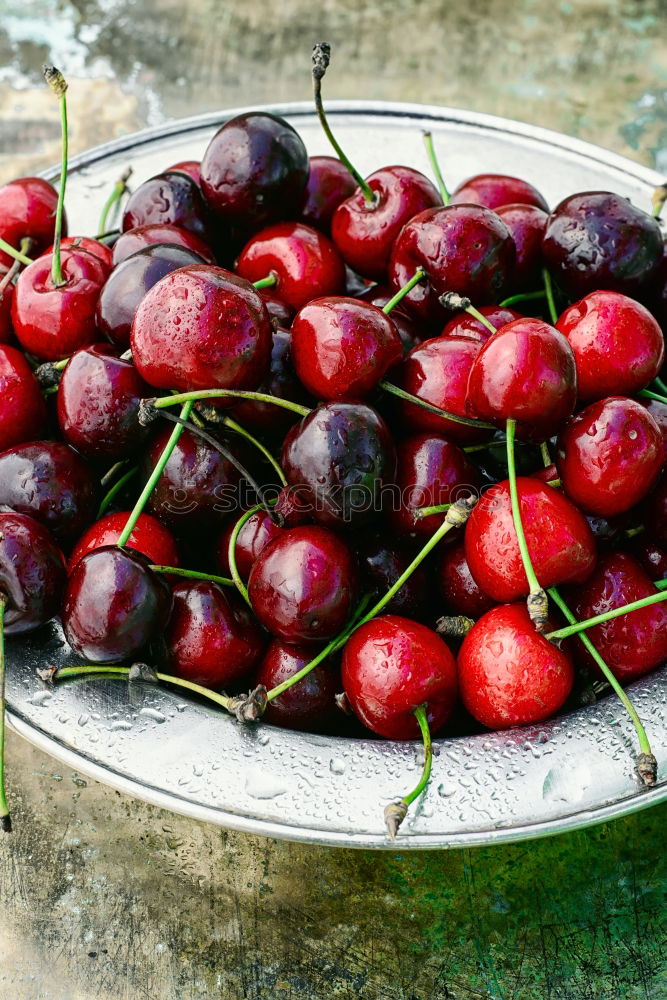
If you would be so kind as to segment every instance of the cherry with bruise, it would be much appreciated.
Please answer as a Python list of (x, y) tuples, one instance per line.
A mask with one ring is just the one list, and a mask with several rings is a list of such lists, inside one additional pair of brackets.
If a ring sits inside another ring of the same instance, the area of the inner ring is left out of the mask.
[(487, 173), (475, 175), (461, 182), (452, 193), (451, 204), (475, 204), (494, 210), (512, 204), (517, 204), (536, 207), (545, 213), (549, 211), (547, 203), (538, 189), (528, 182), (517, 177), (502, 174)]
[(310, 160), (309, 176), (306, 188), (306, 199), (301, 212), (302, 220), (310, 226), (319, 229), (327, 235), (330, 235), (333, 214), (341, 202), (353, 195), (356, 185), (346, 166), (337, 158), (328, 156), (312, 156)]
[[(315, 667), (297, 683), (269, 702), (262, 718), (263, 722), (285, 728), (308, 732), (327, 732), (332, 729), (340, 713), (336, 703), (336, 695), (340, 687), (339, 671), (330, 663), (325, 661)], [(266, 650), (253, 680), (254, 685), (262, 685), (269, 690), (288, 680), (312, 660), (316, 652), (312, 646), (295, 645), (274, 639)]]
[[(477, 318), (467, 312), (461, 311), (454, 316), (444, 325), (440, 337), (454, 337), (458, 338), (465, 337), (483, 344), (491, 337), (492, 331)], [(497, 329), (515, 320), (523, 318), (521, 314), (510, 308), (498, 306), (481, 306), (478, 311), (491, 325)]]
[[(23, 239), (30, 238), (33, 242), (33, 253), (40, 254), (52, 243), (58, 194), (50, 183), (41, 178), (31, 177), (24, 177), (11, 181), (0, 188), (0, 236), (13, 247), (18, 249)], [(12, 266), (12, 258), (0, 250), (0, 265)], [(66, 221), (63, 215), (63, 235), (66, 235)]]
[[(292, 334), (284, 329), (276, 329), (272, 336), (272, 348), (268, 374), (258, 388), (259, 392), (302, 405), (308, 406), (312, 404), (312, 400), (295, 373), (292, 362)], [(272, 403), (256, 400), (243, 400), (236, 403), (231, 414), (244, 428), (261, 434), (272, 441), (282, 439), (298, 418), (294, 412)]]
[(447, 610), (455, 614), (477, 619), (491, 609), (496, 602), (481, 589), (473, 577), (466, 556), (464, 543), (452, 547), (441, 548), (437, 555), (437, 576), (440, 594)]
[[(155, 565), (178, 567), (180, 563), (179, 551), (174, 536), (161, 521), (143, 512), (139, 517), (125, 546), (139, 552)], [(77, 541), (69, 557), (68, 566), (70, 574), (83, 556), (95, 549), (111, 546), (117, 543), (126, 525), (131, 511), (121, 511), (106, 515), (93, 523)]]
[(539, 286), (542, 281), (542, 269), (544, 265), (542, 250), (542, 242), (548, 217), (546, 212), (537, 206), (525, 204), (508, 204), (496, 209), (497, 214), (507, 226), (516, 248), (516, 259), (509, 287), (513, 292), (524, 292)]
[(123, 232), (142, 226), (161, 224), (173, 225), (193, 233), (206, 243), (211, 243), (212, 233), (210, 214), (199, 187), (189, 175), (176, 171), (168, 171), (146, 181), (136, 188), (130, 196), (123, 213), (122, 228)]
[(158, 244), (167, 244), (181, 247), (194, 253), (208, 264), (215, 264), (216, 260), (212, 250), (204, 240), (192, 232), (175, 225), (163, 223), (140, 226), (126, 231), (121, 234), (113, 246), (112, 257), (114, 267), (118, 266), (125, 259), (139, 251)]
[(46, 623), (58, 613), (66, 578), (64, 558), (49, 531), (40, 523), (28, 515), (11, 511), (0, 511), (0, 591), (6, 598), (3, 628), (5, 635), (18, 635), (32, 630)]
[(15, 445), (36, 439), (43, 430), (47, 421), (47, 412), (40, 386), (30, 366), (22, 353), (11, 346), (0, 345), (0, 450), (5, 450)]
[[(269, 542), (283, 534), (284, 528), (278, 525), (267, 510), (261, 509), (250, 516), (242, 526), (237, 536), (235, 548), (236, 567), (242, 580), (247, 583), (253, 565), (259, 555)], [(216, 549), (216, 564), (220, 574), (230, 575), (229, 556), (229, 543), (236, 524), (232, 521), (224, 528)]]
[[(374, 592), (379, 599), (391, 588), (413, 560), (415, 553), (415, 547), (398, 538), (388, 538), (382, 532), (375, 532), (369, 536), (361, 536), (356, 542), (356, 548), (366, 592)], [(400, 615), (422, 621), (432, 609), (432, 588), (430, 576), (426, 568), (423, 564), (415, 569), (398, 591), (385, 606), (384, 611), (388, 614)]]

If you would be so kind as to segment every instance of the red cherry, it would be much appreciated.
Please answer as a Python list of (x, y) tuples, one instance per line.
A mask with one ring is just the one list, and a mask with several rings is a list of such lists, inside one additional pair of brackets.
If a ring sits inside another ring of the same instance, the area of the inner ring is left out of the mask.
[(46, 424), (47, 412), (40, 386), (23, 354), (10, 346), (0, 345), (0, 451), (38, 437)]
[(201, 188), (201, 165), (200, 161), (192, 160), (187, 160), (185, 161), (181, 161), (167, 168), (167, 172), (177, 171), (186, 174)]
[(348, 169), (339, 159), (328, 156), (309, 157), (310, 169), (306, 192), (306, 200), (301, 214), (303, 221), (329, 235), (333, 214), (342, 201), (351, 196), (356, 188), (356, 184)]
[(564, 428), (558, 438), (557, 451), (557, 465), (563, 488), (569, 497), (586, 512), (607, 517), (627, 511), (643, 498), (657, 479), (664, 460), (664, 448), (661, 433), (655, 421), (640, 403), (623, 397), (611, 397), (591, 404), (575, 416)]
[(175, 225), (164, 224), (149, 224), (128, 230), (120, 235), (113, 246), (113, 265), (116, 266), (131, 255), (150, 246), (158, 244), (167, 244), (182, 247), (195, 253), (207, 263), (215, 265), (215, 258), (208, 244), (194, 233)]
[[(248, 519), (239, 531), (236, 542), (235, 555), (237, 568), (242, 581), (247, 582), (254, 562), (269, 542), (283, 534), (284, 529), (274, 522), (267, 510), (258, 510)], [(223, 531), (218, 544), (216, 554), (216, 562), (219, 572), (224, 575), (230, 575), (230, 569), (228, 556), (229, 542), (236, 523), (232, 521)]]
[(419, 728), (413, 713), (420, 705), (424, 705), (431, 732), (437, 732), (449, 719), (456, 699), (457, 683), (454, 657), (443, 640), (431, 630), (409, 619), (397, 616), (384, 616), (371, 621), (357, 629), (344, 647), (342, 662), (343, 687), (354, 712), (367, 727), (379, 735), (391, 739), (413, 739), (419, 737)]
[[(49, 246), (53, 239), (56, 207), (58, 198), (57, 193), (51, 184), (41, 178), (25, 177), (10, 182), (0, 188), (0, 237), (18, 250), (22, 239), (29, 238), (35, 242), (32, 255), (41, 253)], [(11, 266), (13, 260), (0, 250), (0, 265)], [(63, 235), (66, 235), (66, 220), (63, 218)]]
[(488, 173), (475, 175), (460, 183), (451, 195), (451, 204), (477, 204), (494, 210), (511, 204), (534, 206), (548, 213), (548, 205), (539, 191), (529, 182), (510, 175)]
[(467, 616), (476, 619), (492, 608), (495, 602), (479, 586), (472, 575), (465, 554), (465, 545), (462, 543), (454, 547), (446, 547), (439, 550), (437, 558), (437, 571), (440, 593), (447, 609), (455, 614)]
[(506, 204), (496, 209), (497, 214), (507, 226), (516, 248), (516, 259), (509, 287), (516, 292), (523, 292), (539, 285), (541, 281), (541, 273), (543, 265), (542, 242), (548, 217), (545, 211), (533, 205), (521, 204)]
[(64, 558), (48, 530), (30, 516), (9, 511), (0, 511), (0, 589), (7, 599), (3, 627), (5, 635), (15, 635), (30, 631), (45, 623), (58, 613), (62, 593), (65, 583), (65, 571)]
[(272, 324), (275, 329), (289, 330), (296, 311), (277, 295), (273, 293), (271, 288), (258, 289), (260, 295), (264, 302)]
[[(329, 662), (323, 662), (311, 670), (303, 679), (269, 702), (262, 718), (264, 722), (290, 729), (313, 732), (328, 731), (339, 714), (335, 698), (340, 686), (339, 672)], [(312, 646), (300, 646), (274, 640), (267, 648), (254, 680), (254, 685), (264, 685), (268, 691), (289, 679), (312, 660), (316, 652)]]
[[(403, 353), (405, 354), (423, 340), (422, 332), (418, 325), (404, 312), (400, 308), (400, 304), (392, 309), (390, 315), (403, 344)], [(382, 310), (395, 295), (394, 290), (388, 285), (375, 284), (365, 288), (356, 296), (361, 300), (373, 305)]]
[[(572, 503), (558, 491), (531, 478), (518, 477), (517, 485), (523, 525), (529, 552), (538, 581), (545, 589), (566, 582), (581, 582), (590, 575), (596, 560), (595, 542), (587, 521)], [(465, 528), (465, 553), (472, 576), (483, 591), (499, 602), (510, 602), (528, 594), (529, 588), (522, 562), (513, 521), (508, 480), (489, 488), (474, 509)]]
[[(176, 567), (180, 565), (178, 549), (173, 535), (161, 522), (147, 514), (142, 512), (125, 546), (139, 552), (148, 558), (152, 564)], [(78, 540), (69, 557), (68, 566), (70, 573), (84, 555), (95, 549), (115, 545), (120, 537), (130, 516), (129, 510), (106, 515), (91, 525)]]
[[(107, 276), (113, 268), (113, 252), (111, 248), (97, 240), (86, 236), (78, 236), (76, 237), (66, 237), (61, 240), (61, 249), (83, 250), (98, 258), (107, 270)], [(50, 245), (45, 253), (52, 253), (54, 245)]]
[(524, 603), (493, 608), (486, 613), (473, 627), (464, 639), (457, 661), (461, 698), (466, 709), (478, 721), (490, 729), (500, 730), (541, 721), (556, 713), (567, 700), (574, 682), (574, 669), (569, 655), (537, 632), (529, 617)]
[(248, 242), (240, 253), (235, 270), (242, 277), (251, 282), (259, 281), (272, 273), (278, 279), (274, 287), (277, 295), (297, 311), (312, 299), (322, 296), (341, 294), (345, 288), (345, 272), (342, 260), (334, 245), (320, 232), (299, 222), (286, 222), (277, 224), (261, 231)]
[[(462, 311), (449, 320), (443, 328), (440, 337), (464, 337), (472, 339), (480, 343), (484, 343), (491, 337), (492, 333), (488, 328), (475, 317), (466, 312)], [(509, 308), (497, 306), (482, 306), (478, 311), (497, 329), (517, 319), (523, 318), (521, 314)]]
[(13, 330), (11, 320), (11, 311), (14, 294), (14, 284), (10, 277), (8, 280), (9, 269), (0, 264), (0, 345), (7, 344), (11, 344), (14, 340)]

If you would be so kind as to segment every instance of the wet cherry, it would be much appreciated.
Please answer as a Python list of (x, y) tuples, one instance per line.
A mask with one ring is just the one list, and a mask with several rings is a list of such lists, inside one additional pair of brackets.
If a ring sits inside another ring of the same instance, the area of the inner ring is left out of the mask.
[[(335, 697), (341, 686), (339, 672), (331, 663), (325, 661), (314, 668), (300, 681), (269, 702), (263, 717), (264, 722), (285, 728), (309, 732), (325, 732), (332, 729), (340, 714)], [(267, 648), (254, 679), (254, 684), (265, 686), (268, 691), (286, 681), (312, 660), (316, 651), (312, 646), (301, 646), (273, 640)]]
[(151, 178), (137, 187), (130, 196), (123, 215), (122, 226), (123, 233), (141, 226), (160, 224), (167, 224), (179, 227), (193, 233), (206, 243), (210, 243), (212, 235), (211, 218), (199, 188), (195, 181), (187, 174), (176, 171), (169, 171)]
[(532, 184), (517, 177), (501, 174), (488, 173), (476, 175), (465, 180), (456, 187), (451, 196), (451, 204), (476, 204), (493, 210), (512, 204), (535, 206), (544, 212), (548, 212), (548, 206), (543, 196)]
[[(0, 187), (0, 237), (17, 250), (22, 240), (28, 237), (34, 241), (33, 254), (41, 254), (53, 241), (55, 217), (58, 195), (53, 186), (42, 178), (30, 177), (23, 177), (8, 183)], [(0, 264), (11, 267), (12, 259), (0, 250)], [(64, 219), (63, 234), (66, 235), (66, 223)]]
[(15, 635), (30, 631), (45, 623), (58, 613), (66, 578), (64, 558), (48, 530), (31, 516), (11, 511), (0, 511), (0, 590), (6, 597), (7, 603), (4, 615), (4, 631), (6, 635)]
[(23, 354), (12, 346), (0, 345), (0, 450), (4, 450), (17, 444), (36, 439), (45, 427), (47, 416), (46, 408), (40, 386)]
[(301, 215), (304, 222), (330, 235), (332, 217), (339, 204), (354, 193), (356, 185), (346, 166), (338, 158), (327, 156), (312, 156), (310, 160), (309, 176), (306, 191), (306, 199)]
[[(176, 567), (181, 564), (177, 545), (173, 535), (159, 520), (144, 513), (139, 518), (126, 544), (127, 548), (138, 551), (150, 560), (151, 564)], [(83, 556), (95, 549), (115, 545), (119, 538), (127, 522), (130, 512), (122, 511), (106, 515), (92, 524), (79, 539), (71, 552), (68, 563), (70, 573)]]
[(215, 258), (211, 249), (205, 241), (192, 232), (175, 225), (161, 223), (143, 225), (122, 233), (113, 246), (113, 265), (116, 266), (131, 255), (150, 246), (158, 244), (166, 244), (182, 247), (195, 253), (207, 263), (215, 264)]

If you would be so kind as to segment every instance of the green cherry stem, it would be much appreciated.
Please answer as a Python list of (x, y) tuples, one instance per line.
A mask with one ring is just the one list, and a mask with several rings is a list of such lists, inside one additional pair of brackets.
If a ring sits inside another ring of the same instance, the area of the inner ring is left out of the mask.
[(418, 268), (412, 277), (385, 305), (381, 310), (385, 315), (389, 315), (392, 311), (412, 289), (426, 277), (426, 273), (422, 268)]
[(646, 398), (656, 400), (663, 403), (667, 404), (667, 394), (663, 396), (663, 395), (653, 392), (647, 389), (642, 389), (637, 392), (637, 395)]
[(494, 425), (475, 419), (462, 417), (439, 408), (418, 397), (383, 379), (378, 383), (380, 388), (401, 399), (414, 404), (444, 419), (470, 427), (481, 429), (497, 430)]
[(559, 316), (555, 301), (552, 279), (549, 271), (545, 268), (543, 268), (542, 273), (545, 293), (550, 317), (553, 324), (557, 322)]
[[(69, 667), (60, 668), (54, 671), (37, 672), (41, 678), (49, 683), (72, 678), (96, 676), (101, 679), (107, 679), (129, 677), (131, 672), (131, 668), (99, 664), (101, 665)], [(226, 710), (228, 710), (229, 698), (193, 682), (168, 674), (153, 671), (152, 675), (157, 681), (188, 690), (215, 703)], [(148, 676), (138, 679), (149, 680)]]
[(17, 250), (3, 239), (0, 237), (0, 250), (11, 256), (16, 261), (27, 266), (31, 264), (33, 260), (19, 250)]
[(249, 597), (248, 590), (239, 574), (236, 559), (236, 548), (238, 537), (242, 528), (252, 516), (265, 508), (263, 504), (258, 504), (242, 514), (235, 525), (229, 540), (228, 549), (228, 560), (233, 583), (245, 602), (252, 607)]
[(552, 463), (548, 445), (549, 444), (545, 441), (540, 444), (540, 450), (544, 468), (548, 468)]
[(287, 481), (282, 469), (278, 462), (268, 449), (257, 439), (233, 419), (229, 417), (223, 417), (222, 424), (227, 428), (245, 439), (255, 447), (266, 459), (272, 467), (281, 482), (282, 486), (287, 486)]
[(102, 209), (98, 226), (98, 233), (103, 235), (107, 233), (108, 220), (110, 211), (119, 204), (120, 200), (128, 189), (127, 182), (132, 174), (133, 168), (129, 165), (122, 175), (115, 183), (111, 192)]
[(303, 417), (312, 412), (310, 408), (265, 393), (243, 390), (209, 389), (207, 390), (198, 390), (147, 400), (155, 409), (159, 410), (172, 406), (219, 398), (235, 398), (275, 404), (291, 411)]
[(660, 591), (667, 590), (667, 578), (659, 580), (653, 582), (656, 589)]
[(659, 592), (615, 609), (611, 610), (578, 623), (570, 625), (547, 634), (546, 638), (550, 640), (564, 639), (598, 625), (641, 609), (667, 600), (667, 590), (659, 590)]
[(508, 308), (516, 304), (532, 301), (540, 300), (546, 296), (546, 290), (538, 290), (533, 292), (513, 294), (499, 303), (499, 308)]
[(661, 215), (664, 205), (667, 200), (667, 183), (663, 183), (654, 190), (652, 197), (652, 214), (654, 218), (659, 219)]
[(420, 729), (424, 752), (424, 761), (421, 776), (418, 783), (413, 790), (400, 799), (389, 804), (384, 811), (384, 817), (387, 834), (390, 840), (395, 840), (399, 828), (406, 816), (409, 806), (420, 796), (427, 786), (429, 781), (432, 767), (433, 752), (431, 735), (426, 710), (426, 705), (420, 705), (413, 711)]
[(446, 207), (450, 203), (451, 197), (446, 185), (435, 151), (432, 133), (426, 130), (423, 135), (427, 153), (443, 203)]
[(447, 512), (451, 506), (450, 502), (449, 504), (437, 505), (420, 508), (416, 511), (416, 515), (420, 518), (422, 518)]
[(509, 486), (513, 521), (525, 574), (527, 578), (529, 589), (529, 595), (527, 601), (529, 616), (538, 631), (543, 631), (546, 626), (548, 611), (548, 601), (546, 593), (539, 583), (533, 567), (525, 535), (522, 519), (516, 480), (515, 454), (514, 447), (516, 424), (515, 419), (506, 419), (506, 439), (508, 474)]
[(51, 279), (54, 286), (59, 287), (66, 283), (62, 272), (61, 259), (61, 241), (65, 193), (68, 167), (68, 137), (67, 104), (66, 98), (67, 84), (61, 72), (53, 66), (44, 66), (43, 71), (44, 78), (59, 101), (60, 111), (62, 144), (61, 145), (61, 166), (54, 232)]
[(479, 322), (492, 334), (497, 333), (497, 328), (472, 304), (470, 299), (455, 292), (447, 292), (439, 296), (439, 302), (446, 310), (462, 310)]
[(5, 726), (6, 722), (5, 699), (5, 660), (4, 637), (4, 615), (7, 599), (5, 594), (0, 591), (0, 828), (5, 832), (11, 832), (11, 818), (6, 798), (5, 783)]
[(254, 282), (253, 283), (254, 288), (259, 291), (266, 288), (270, 288), (276, 285), (278, 281), (278, 276), (272, 272), (265, 277)]
[(128, 470), (111, 486), (101, 502), (97, 514), (97, 519), (101, 518), (106, 512), (114, 499), (125, 486), (139, 471), (139, 466), (134, 466)]
[(661, 378), (657, 377), (653, 380), (653, 383), (661, 393), (667, 394), (667, 385)]
[(177, 567), (151, 564), (148, 568), (156, 573), (180, 577), (187, 579), (201, 580), (215, 583), (221, 586), (234, 586), (234, 580), (225, 577)]

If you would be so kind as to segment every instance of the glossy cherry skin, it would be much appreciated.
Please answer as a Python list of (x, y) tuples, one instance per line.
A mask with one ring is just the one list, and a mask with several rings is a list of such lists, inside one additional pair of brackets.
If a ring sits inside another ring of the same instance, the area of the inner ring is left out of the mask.
[[(484, 344), (491, 336), (492, 332), (476, 318), (465, 312), (460, 312), (447, 322), (441, 332), (440, 337), (466, 337)], [(506, 307), (494, 306), (483, 306), (478, 310), (496, 330), (514, 320), (522, 318), (522, 314)]]
[[(400, 304), (393, 308), (389, 314), (401, 339), (404, 355), (423, 340), (423, 331), (408, 315), (400, 309)], [(376, 284), (367, 287), (356, 296), (361, 300), (367, 302), (382, 310), (394, 296), (394, 290), (387, 284)]]
[(403, 356), (401, 340), (391, 318), (374, 306), (353, 298), (338, 296), (330, 296), (312, 300), (299, 311), (292, 324), (292, 360), (298, 377), (309, 392), (320, 400), (360, 400), (366, 398), (375, 388), (388, 369)]
[(655, 581), (663, 579), (667, 579), (667, 548), (659, 546), (649, 539), (641, 536), (632, 547), (632, 554), (641, 564), (648, 576), (650, 580)]
[(176, 171), (187, 174), (200, 188), (201, 186), (201, 161), (191, 160), (181, 161), (168, 167), (166, 172), (171, 172)]
[(303, 221), (329, 235), (333, 214), (341, 202), (353, 195), (356, 189), (356, 183), (348, 170), (338, 158), (327, 156), (312, 156), (310, 160), (309, 176), (306, 191), (306, 199), (301, 214)]
[(96, 319), (99, 332), (115, 344), (121, 345), (125, 349), (129, 346), (132, 322), (140, 301), (149, 289), (168, 273), (186, 266), (207, 263), (204, 259), (194, 252), (183, 247), (166, 244), (156, 244), (138, 251), (116, 266), (102, 290), (97, 304)]
[[(364, 592), (372, 592), (379, 598), (385, 595), (412, 561), (416, 553), (415, 547), (398, 538), (389, 538), (383, 533), (378, 532), (358, 538), (356, 544), (356, 549), (364, 582)], [(396, 594), (391, 599), (383, 610), (388, 614), (401, 615), (414, 619), (424, 620), (431, 610), (432, 600), (432, 588), (429, 574), (423, 564), (416, 568)]]
[(437, 555), (437, 576), (441, 596), (448, 612), (477, 619), (494, 606), (495, 601), (481, 589), (473, 577), (465, 555), (465, 546), (462, 542), (458, 546), (441, 548)]
[[(335, 697), (341, 686), (339, 672), (330, 662), (325, 661), (314, 668), (301, 680), (282, 694), (269, 702), (261, 721), (285, 728), (310, 732), (320, 732), (330, 730), (340, 714), (336, 704)], [(287, 680), (310, 662), (317, 653), (312, 646), (301, 646), (275, 640), (267, 648), (253, 681), (255, 685), (262, 685), (270, 690)]]
[(131, 193), (123, 214), (122, 227), (123, 232), (142, 226), (160, 224), (174, 225), (193, 233), (205, 242), (210, 242), (212, 233), (209, 212), (199, 187), (191, 177), (184, 173), (174, 171), (160, 174), (144, 182)]
[(643, 498), (657, 479), (664, 460), (664, 448), (661, 433), (655, 421), (640, 403), (624, 397), (611, 397), (591, 404), (572, 418), (559, 435), (557, 446), (557, 465), (563, 488), (569, 497), (585, 512), (608, 517), (627, 511)]
[(504, 426), (508, 417), (517, 421), (516, 434), (520, 439), (540, 442), (546, 440), (559, 430), (574, 410), (577, 390), (576, 369), (574, 355), (567, 339), (549, 324), (537, 319), (521, 318), (503, 326), (484, 344), (472, 364), (468, 385), (468, 411), (470, 415)]
[[(0, 236), (14, 248), (19, 249), (22, 238), (31, 238), (35, 243), (30, 256), (42, 253), (52, 242), (55, 222), (55, 216), (58, 194), (51, 184), (41, 178), (25, 177), (10, 182), (0, 188)], [(0, 250), (0, 265), (11, 266), (12, 258)], [(67, 233), (66, 217), (63, 217), (63, 236)]]
[(128, 257), (139, 251), (158, 244), (166, 244), (182, 247), (195, 253), (207, 263), (215, 264), (215, 258), (211, 249), (203, 239), (178, 225), (163, 224), (148, 224), (123, 232), (115, 243), (113, 249), (113, 265), (117, 266)]
[(499, 730), (539, 722), (552, 716), (563, 706), (571, 691), (574, 680), (574, 669), (570, 656), (537, 632), (529, 617), (525, 603), (497, 607), (487, 612), (473, 627), (464, 640), (457, 659), (461, 699), (468, 712), (479, 722), (490, 729)]
[(663, 440), (665, 464), (667, 461), (667, 404), (661, 402), (657, 400), (647, 399), (640, 399), (642, 405), (650, 414), (655, 421), (661, 432)]
[(509, 204), (519, 204), (537, 207), (544, 212), (548, 212), (548, 205), (541, 193), (530, 183), (517, 177), (501, 174), (487, 173), (473, 176), (461, 182), (452, 193), (451, 204), (476, 204), (494, 210)]
[(237, 389), (254, 389), (261, 383), (268, 369), (272, 342), (271, 327), (264, 303), (250, 283), (224, 269), (205, 265), (193, 265), (167, 274), (148, 291), (138, 306), (132, 326), (131, 345), (134, 362), (139, 372), (148, 383), (159, 388), (189, 390), (212, 388)]
[(14, 285), (12, 280), (7, 278), (10, 269), (0, 265), (0, 345), (7, 344), (11, 344), (14, 340), (13, 331), (11, 321), (11, 311), (14, 293)]
[[(274, 521), (268, 511), (262, 509), (254, 513), (243, 525), (237, 537), (235, 549), (235, 556), (237, 569), (243, 581), (247, 583), (253, 564), (261, 552), (269, 542), (283, 534), (284, 529)], [(232, 519), (222, 532), (216, 551), (216, 562), (218, 570), (222, 575), (230, 575), (228, 552), (230, 539), (235, 527), (235, 521)]]
[(442, 323), (447, 316), (437, 297), (447, 292), (455, 292), (472, 300), (477, 306), (494, 303), (502, 296), (510, 279), (515, 257), (515, 247), (507, 227), (493, 211), (474, 205), (450, 205), (445, 207), (428, 209), (411, 219), (404, 227), (394, 242), (388, 272), (392, 287), (397, 291), (412, 278), (417, 268), (424, 268), (429, 278), (417, 284), (403, 299), (404, 308), (419, 319), (433, 323)]
[(6, 596), (3, 631), (7, 635), (16, 635), (30, 631), (45, 623), (58, 613), (66, 576), (64, 558), (48, 530), (32, 517), (11, 511), (0, 511), (0, 592)]
[(664, 338), (659, 325), (649, 311), (637, 301), (614, 291), (594, 291), (569, 307), (560, 316), (556, 326), (568, 339), (575, 355), (579, 400), (585, 403), (615, 395), (631, 395), (645, 387), (658, 375), (665, 356)]
[(442, 199), (431, 181), (420, 172), (406, 166), (388, 166), (374, 172), (366, 180), (376, 199), (370, 205), (360, 188), (340, 204), (334, 213), (331, 225), (332, 238), (346, 263), (356, 272), (369, 279), (380, 280), (386, 276), (393, 243), (404, 225), (423, 211), (442, 205)]
[[(596, 549), (593, 534), (584, 516), (562, 493), (532, 478), (518, 477), (517, 484), (523, 527), (531, 559), (538, 581), (544, 589), (568, 582), (582, 582), (592, 573), (596, 560)], [(488, 489), (473, 510), (465, 529), (465, 553), (472, 576), (483, 591), (498, 602), (510, 602), (528, 594), (529, 588), (522, 562), (512, 516), (509, 483), (504, 481)]]
[(454, 657), (443, 640), (431, 630), (407, 618), (389, 615), (372, 620), (355, 631), (343, 649), (342, 666), (343, 687), (354, 713), (372, 732), (389, 739), (415, 739), (419, 737), (419, 728), (413, 712), (418, 707), (424, 704), (431, 732), (436, 733), (448, 721), (456, 701), (457, 681)]
[(38, 438), (46, 423), (47, 413), (40, 386), (23, 354), (12, 346), (0, 345), (0, 450), (4, 450), (18, 444)]
[(173, 609), (165, 635), (167, 658), (166, 668), (169, 673), (217, 691), (242, 682), (256, 664), (266, 643), (266, 636), (247, 609), (215, 583), (207, 581), (183, 580), (173, 588)]
[[(77, 236), (75, 237), (66, 237), (61, 240), (61, 249), (66, 249), (74, 250), (81, 249), (87, 252), (98, 258), (105, 267), (108, 275), (111, 271), (113, 267), (113, 253), (112, 249), (94, 238), (83, 236)], [(45, 252), (51, 254), (54, 248), (51, 244)]]
[(430, 536), (443, 522), (445, 514), (434, 514), (424, 517), (419, 516), (420, 508), (450, 503), (476, 492), (479, 481), (479, 473), (468, 461), (464, 452), (454, 442), (433, 434), (423, 433), (410, 437), (399, 443), (397, 449), (398, 469), (397, 467), (395, 501), (387, 513), (391, 528), (399, 534), (415, 533), (420, 536)]
[[(667, 659), (667, 607), (663, 604), (656, 604), (624, 615), (588, 629), (586, 634), (619, 681), (625, 684), (643, 675)], [(604, 557), (589, 580), (581, 587), (575, 589), (567, 599), (573, 614), (582, 621), (656, 593), (656, 588), (640, 564), (630, 555), (618, 552)], [(580, 643), (576, 642), (573, 648), (578, 659), (597, 670)]]
[(139, 450), (147, 439), (150, 430), (138, 422), (139, 401), (152, 395), (151, 389), (140, 376), (131, 362), (122, 360), (118, 355), (119, 349), (106, 344), (96, 344), (78, 351), (72, 356), (63, 372), (57, 396), (58, 423), (65, 441), (91, 461), (119, 460)]
[(533, 205), (521, 204), (508, 204), (496, 209), (497, 214), (507, 226), (516, 248), (516, 258), (509, 287), (516, 292), (527, 291), (540, 285), (542, 277), (541, 273), (543, 265), (542, 242), (548, 218), (547, 213), (540, 208)]
[(356, 599), (358, 574), (354, 558), (348, 545), (331, 531), (318, 525), (290, 528), (264, 548), (254, 563), (250, 576), (248, 589), (252, 608), (259, 620), (274, 636), (296, 644), (326, 641), (337, 635), (349, 619)]
[(345, 270), (341, 257), (332, 242), (320, 232), (300, 222), (284, 222), (264, 229), (251, 238), (240, 253), (235, 269), (238, 274), (252, 283), (273, 274), (278, 281), (273, 287), (276, 294), (297, 311), (313, 299), (322, 296), (342, 294), (345, 288)]
[(98, 337), (95, 318), (97, 302), (108, 273), (106, 265), (97, 257), (81, 249), (63, 251), (61, 256), (64, 285), (55, 287), (51, 279), (52, 256), (48, 254), (37, 259), (20, 273), (16, 286), (12, 308), (12, 321), (17, 338), (24, 350), (42, 361), (55, 361), (66, 358), (80, 348), (94, 342)]
[(64, 443), (53, 441), (34, 441), (16, 445), (0, 454), (0, 505), (5, 505), (21, 513), (28, 514), (45, 525), (60, 544), (66, 544), (77, 538), (94, 519), (98, 500), (98, 484), (86, 462)]
[(594, 191), (575, 194), (563, 200), (550, 215), (543, 241), (543, 253), (547, 266), (565, 293), (572, 298), (579, 298), (598, 289), (610, 290), (636, 297), (651, 281), (659, 269), (663, 244), (660, 227), (656, 220), (621, 196), (607, 192)]
[(172, 608), (172, 597), (169, 585), (163, 578), (149, 569), (147, 560), (137, 552), (112, 546), (91, 551), (78, 562), (68, 579), (62, 610), (62, 623), (67, 640), (74, 651), (92, 663), (116, 663), (136, 657), (150, 641), (159, 635), (166, 625)]
[(308, 155), (300, 136), (284, 119), (262, 112), (251, 112), (240, 115), (225, 123), (210, 141), (201, 163), (201, 186), (208, 204), (219, 217), (246, 230), (256, 231), (272, 223), (297, 217), (304, 203), (309, 172)]
[[(176, 567), (180, 566), (180, 558), (176, 542), (172, 534), (159, 520), (143, 512), (139, 518), (125, 546), (139, 552), (147, 558), (151, 564)], [(122, 511), (106, 515), (92, 524), (78, 540), (69, 557), (68, 566), (70, 574), (83, 556), (95, 549), (115, 545), (123, 532), (131, 512)]]
[(383, 488), (393, 482), (396, 469), (396, 453), (388, 428), (377, 412), (370, 407), (360, 403), (335, 402), (320, 405), (287, 433), (281, 453), (281, 465), (289, 485), (309, 512), (311, 517), (320, 524), (336, 528), (361, 526), (375, 520), (383, 508)]
[[(308, 406), (313, 402), (294, 372), (292, 361), (292, 336), (286, 329), (276, 329), (272, 336), (272, 350), (268, 375), (260, 385), (258, 391), (285, 400)], [(289, 428), (298, 420), (298, 416), (293, 412), (275, 404), (253, 400), (246, 400), (236, 404), (231, 414), (243, 427), (251, 431), (260, 433), (271, 440), (282, 439)]]
[(645, 523), (649, 536), (659, 544), (667, 545), (667, 476), (662, 476), (656, 487), (649, 495), (644, 506)]

